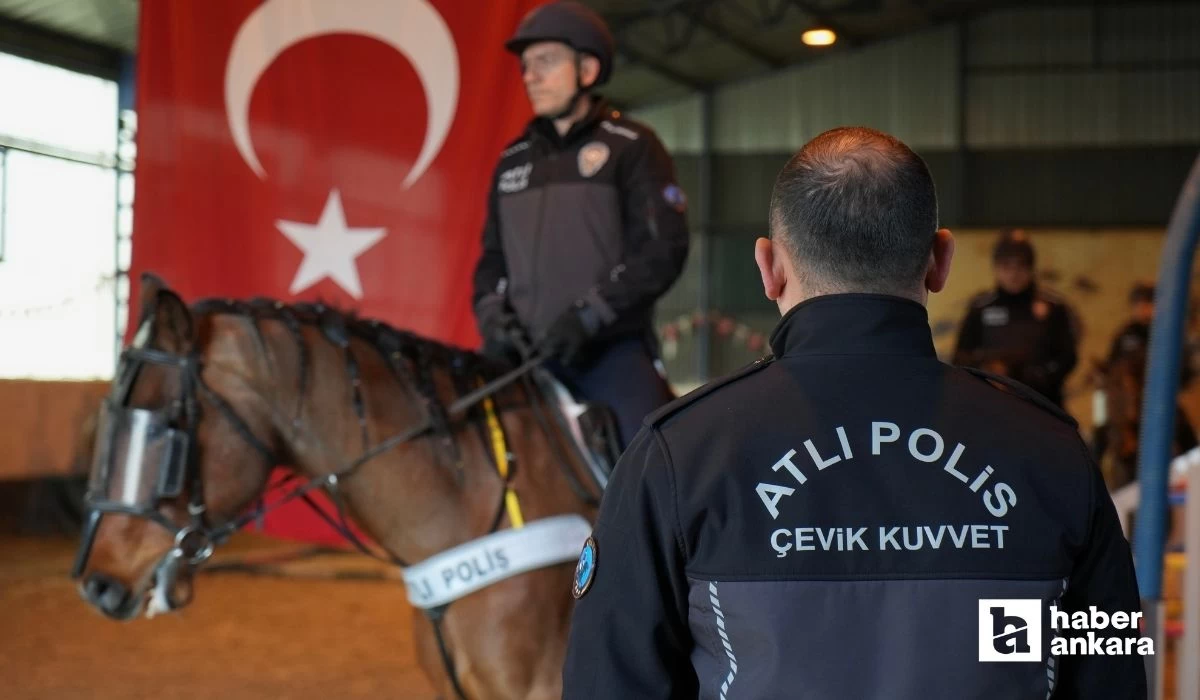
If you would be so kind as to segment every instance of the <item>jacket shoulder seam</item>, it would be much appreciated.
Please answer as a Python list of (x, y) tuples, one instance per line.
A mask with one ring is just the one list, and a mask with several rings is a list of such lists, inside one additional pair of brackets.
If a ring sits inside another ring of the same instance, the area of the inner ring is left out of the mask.
[(1008, 390), (1004, 392), (1017, 397), (1039, 408), (1073, 428), (1078, 428), (1078, 423), (1074, 418), (1029, 387), (1013, 379), (975, 368), (963, 366), (959, 368), (967, 372), (976, 378), (994, 387), (998, 383)]
[(530, 148), (531, 142), (527, 136), (522, 136), (508, 143), (502, 151), (500, 155), (500, 160), (506, 159)]
[(669, 403), (647, 416), (644, 421), (645, 425), (656, 429), (666, 419), (681, 410), (706, 397), (721, 388), (750, 375), (768, 366), (774, 361), (774, 357), (764, 357), (737, 371), (725, 377), (712, 381)]
[(679, 515), (679, 501), (677, 493), (677, 481), (675, 477), (674, 464), (666, 440), (656, 428), (650, 427), (651, 432), (654, 436), (665, 461), (665, 470), (669, 485), (669, 495), (671, 499), (673, 534), (673, 538), (685, 562), (690, 561), (683, 535), (683, 531)]

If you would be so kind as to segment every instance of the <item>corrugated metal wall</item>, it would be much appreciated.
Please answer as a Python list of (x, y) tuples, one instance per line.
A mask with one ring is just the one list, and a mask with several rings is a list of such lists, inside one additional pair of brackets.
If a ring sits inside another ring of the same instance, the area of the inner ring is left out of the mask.
[[(722, 153), (790, 152), (824, 129), (845, 124), (865, 124), (887, 131), (919, 150), (958, 148), (960, 128), (969, 147), (1027, 148), (1200, 143), (1200, 4), (1148, 3), (1138, 7), (1078, 7), (995, 11), (959, 26), (947, 26), (715, 91), (714, 149)], [(696, 97), (637, 111), (634, 115), (654, 126), (674, 153), (697, 153), (703, 148), (699, 124), (700, 100)]]
[(957, 121), (956, 76), (956, 32), (951, 27), (897, 40), (747, 83), (716, 91), (714, 147), (722, 153), (752, 153), (793, 151), (821, 131), (837, 126), (851, 124), (871, 125), (899, 137), (915, 147), (945, 148), (954, 146)]
[[(753, 238), (766, 231), (767, 204), (775, 175), (794, 151), (824, 129), (847, 124), (871, 125), (899, 137), (924, 156), (937, 181), (943, 223), (952, 227), (1063, 226), (1163, 225), (1200, 145), (1200, 3), (1144, 3), (1134, 7), (1052, 7), (991, 12), (965, 23), (946, 26), (716, 90), (713, 96), (713, 192), (706, 222), (692, 218), (695, 235), (709, 253), (706, 263), (690, 262), (683, 279), (659, 307), (664, 323), (694, 310), (705, 288), (713, 313), (733, 315), (758, 330), (769, 330), (778, 316), (762, 295), (751, 256)], [(702, 159), (701, 100), (699, 96), (636, 111), (633, 116), (654, 126), (673, 154), (684, 186), (699, 187), (698, 166)], [(709, 376), (729, 371), (746, 360), (744, 351), (724, 352), (714, 340), (708, 366)], [(696, 375), (695, 351), (683, 342), (671, 376), (685, 380)]]
[(971, 77), (967, 103), (968, 125), (968, 145), (973, 148), (1012, 148), (1193, 143), (1200, 140), (1200, 70), (1146, 72), (1134, 71), (1057, 73), (1040, 75), (992, 75)]
[(664, 103), (631, 112), (630, 117), (652, 126), (668, 150), (675, 155), (700, 153), (703, 149), (702, 118), (702, 98), (698, 93), (682, 99)]
[(1031, 147), (1157, 145), (1200, 142), (1200, 6), (1146, 4), (1138, 8), (1090, 8), (1009, 11), (990, 14), (967, 25), (967, 142), (971, 148), (1024, 148)]
[(1091, 7), (1029, 9), (993, 12), (967, 23), (967, 67), (1026, 66), (1038, 66), (1087, 62), (1093, 58), (1092, 39), (1095, 24), (1092, 19), (1095, 13)]

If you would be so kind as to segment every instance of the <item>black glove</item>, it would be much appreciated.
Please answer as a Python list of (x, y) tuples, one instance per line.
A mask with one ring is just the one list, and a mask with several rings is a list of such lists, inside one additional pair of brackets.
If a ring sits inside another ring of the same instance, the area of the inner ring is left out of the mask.
[(514, 314), (507, 314), (497, 320), (496, 325), (490, 329), (484, 340), (483, 354), (496, 358), (501, 358), (516, 364), (522, 361), (531, 344), (527, 331)]
[(589, 314), (589, 308), (581, 302), (577, 303), (562, 313), (548, 329), (539, 347), (546, 356), (557, 358), (564, 366), (574, 366), (584, 360), (583, 351), (597, 330), (599, 325), (593, 314)]
[(476, 313), (483, 342), (482, 354), (493, 358), (515, 363), (520, 362), (530, 343), (527, 332), (517, 317), (500, 298), (493, 297), (483, 299), (476, 307)]

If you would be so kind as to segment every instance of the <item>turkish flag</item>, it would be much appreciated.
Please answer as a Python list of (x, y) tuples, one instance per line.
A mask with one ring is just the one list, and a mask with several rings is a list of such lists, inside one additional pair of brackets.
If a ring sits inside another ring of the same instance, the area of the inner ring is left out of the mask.
[[(506, 142), (518, 135), (529, 117), (516, 60), (502, 46), (535, 0), (226, 0), (218, 3), (143, 1), (140, 12), (136, 193), (131, 278), (135, 287), (141, 271), (154, 271), (187, 300), (211, 296), (238, 298), (265, 296), (286, 301), (319, 300), (452, 344), (473, 348), (479, 343), (470, 307), (472, 269), (477, 259), (491, 173)], [(340, 538), (298, 502), (269, 514), (266, 531), (312, 541), (339, 542)]]

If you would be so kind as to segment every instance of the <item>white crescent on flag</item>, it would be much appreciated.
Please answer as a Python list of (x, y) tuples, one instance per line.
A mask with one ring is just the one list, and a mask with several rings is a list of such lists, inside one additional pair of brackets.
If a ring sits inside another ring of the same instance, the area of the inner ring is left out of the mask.
[(254, 149), (248, 124), (250, 101), (258, 79), (285, 50), (301, 41), (331, 34), (357, 34), (383, 42), (404, 55), (414, 67), (424, 89), (427, 105), (427, 129), (421, 152), (403, 183), (408, 188), (424, 174), (443, 146), (455, 116), (459, 94), (460, 72), (457, 50), (452, 33), (439, 13), (427, 0), (267, 0), (243, 22), (235, 38), (227, 60), (224, 80), (226, 116), (237, 149), (249, 167), (261, 178), (267, 177)]
[[(422, 84), (427, 103), (427, 127), (421, 151), (402, 185), (408, 189), (426, 172), (444, 145), (456, 113), (460, 84), (460, 70), (455, 39), (442, 17), (427, 0), (267, 0), (247, 17), (236, 34), (226, 62), (224, 84), (226, 116), (233, 141), (243, 159), (261, 180), (267, 175), (255, 151), (250, 134), (249, 112), (253, 91), (260, 77), (284, 51), (302, 41), (332, 34), (356, 34), (388, 44), (411, 62)], [(348, 225), (339, 192), (332, 190), (317, 225), (277, 219), (275, 227), (305, 255), (288, 290), (294, 295), (328, 277), (357, 300), (364, 296), (355, 260), (386, 235), (385, 228), (353, 228)]]

